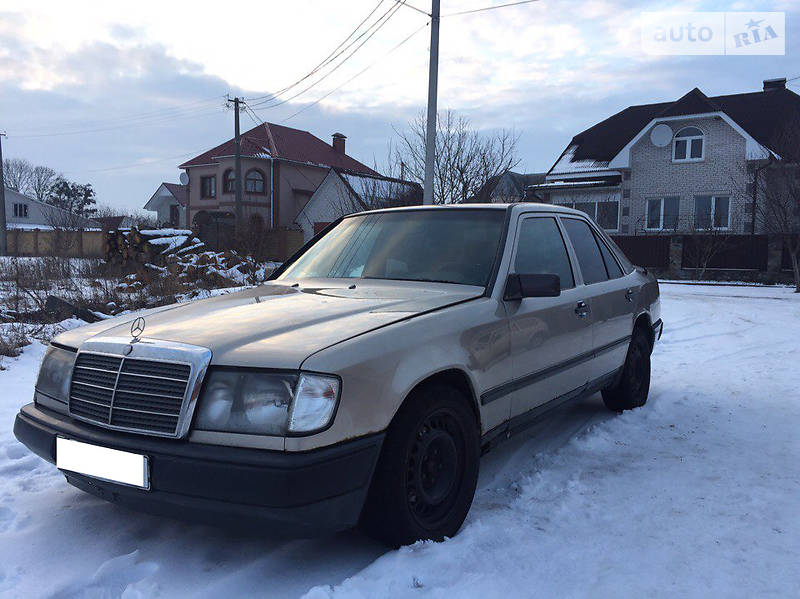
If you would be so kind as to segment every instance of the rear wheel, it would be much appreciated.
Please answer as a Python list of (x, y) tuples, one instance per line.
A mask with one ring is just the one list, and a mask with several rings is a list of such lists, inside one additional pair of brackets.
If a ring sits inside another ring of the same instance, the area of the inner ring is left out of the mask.
[(469, 511), (476, 487), (480, 454), (480, 439), (478, 425), (467, 398), (456, 389), (443, 385), (430, 385), (414, 393), (401, 408), (389, 428), (361, 520), (362, 526), (369, 535), (395, 546), (411, 543), (420, 539), (441, 540), (456, 534)]
[(650, 381), (650, 347), (647, 337), (640, 329), (636, 329), (632, 337), (623, 369), (617, 384), (602, 390), (602, 396), (605, 404), (610, 410), (619, 411), (631, 409), (645, 405), (648, 397)]

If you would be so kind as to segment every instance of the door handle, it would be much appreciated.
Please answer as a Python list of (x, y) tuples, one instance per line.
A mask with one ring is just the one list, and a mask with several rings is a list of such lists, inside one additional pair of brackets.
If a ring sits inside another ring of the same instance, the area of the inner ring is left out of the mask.
[(627, 290), (625, 296), (627, 300), (627, 301), (631, 302), (633, 301), (633, 297), (635, 293), (635, 290), (631, 288)]
[(579, 301), (576, 306), (575, 310), (575, 314), (581, 318), (586, 318), (589, 314), (590, 310), (588, 306), (585, 301)]

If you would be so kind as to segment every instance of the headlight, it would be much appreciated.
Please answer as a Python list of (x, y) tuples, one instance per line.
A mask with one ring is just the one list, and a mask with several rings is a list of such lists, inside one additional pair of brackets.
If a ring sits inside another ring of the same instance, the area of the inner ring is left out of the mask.
[(335, 377), (302, 373), (278, 373), (228, 369), (214, 369), (209, 374), (200, 399), (194, 428), (200, 430), (281, 436), (295, 434), (307, 434), (324, 428), (329, 424), (336, 407), (339, 394), (339, 380)]
[(68, 402), (70, 381), (76, 353), (50, 345), (47, 349), (42, 362), (35, 387), (37, 391), (65, 404)]

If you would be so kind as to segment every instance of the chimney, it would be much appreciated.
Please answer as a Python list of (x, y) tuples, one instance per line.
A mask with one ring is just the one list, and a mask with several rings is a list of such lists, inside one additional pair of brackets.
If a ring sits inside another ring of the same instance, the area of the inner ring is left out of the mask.
[(763, 90), (764, 92), (783, 89), (786, 89), (787, 78), (782, 78), (768, 79), (763, 81)]
[(345, 154), (345, 144), (346, 136), (341, 133), (336, 132), (332, 136), (332, 145), (333, 149), (342, 154)]

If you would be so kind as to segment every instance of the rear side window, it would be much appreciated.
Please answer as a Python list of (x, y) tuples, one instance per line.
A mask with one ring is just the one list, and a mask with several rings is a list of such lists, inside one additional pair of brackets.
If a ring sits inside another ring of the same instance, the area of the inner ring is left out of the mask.
[(575, 251), (583, 275), (584, 283), (587, 285), (608, 280), (605, 264), (594, 235), (588, 224), (584, 221), (573, 218), (564, 218), (562, 221)]
[(564, 241), (554, 218), (527, 218), (522, 221), (519, 233), (517, 251), (514, 266), (515, 273), (522, 274), (554, 274), (559, 276), (562, 290), (574, 287), (574, 280)]
[(611, 252), (601, 239), (596, 239), (597, 243), (600, 248), (601, 252), (608, 276), (611, 279), (619, 278), (623, 274), (618, 264), (614, 258)]

